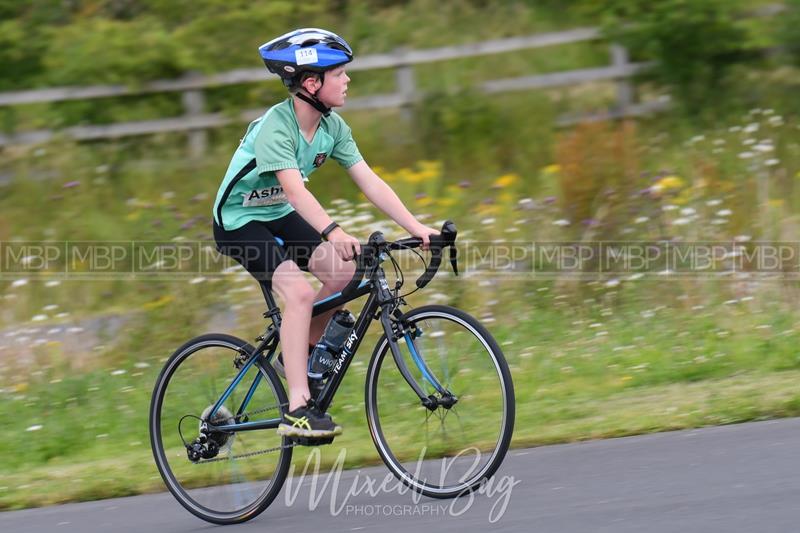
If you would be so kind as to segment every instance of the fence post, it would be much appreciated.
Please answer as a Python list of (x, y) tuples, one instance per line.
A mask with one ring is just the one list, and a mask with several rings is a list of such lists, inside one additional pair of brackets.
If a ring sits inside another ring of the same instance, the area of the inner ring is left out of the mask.
[[(205, 109), (205, 97), (202, 89), (193, 89), (182, 92), (182, 102), (184, 109), (184, 116), (191, 118), (203, 114)], [(208, 135), (204, 129), (193, 129), (188, 131), (188, 151), (190, 159), (196, 159), (202, 157), (206, 152)], [(186, 77), (190, 78), (198, 75), (190, 73)]]
[[(636, 99), (635, 88), (629, 77), (619, 77), (616, 84), (617, 90), (617, 100), (616, 104), (617, 110), (624, 114), (629, 107), (634, 104)], [(629, 65), (629, 55), (626, 48), (618, 44), (611, 44), (610, 49), (611, 59), (613, 67), (623, 68)]]
[[(410, 121), (413, 115), (412, 106), (416, 98), (416, 90), (413, 66), (409, 64), (401, 64), (396, 69), (396, 80), (397, 90), (403, 101), (400, 109), (400, 113), (403, 118)], [(402, 47), (395, 49), (395, 54), (401, 58), (407, 52), (407, 48)]]

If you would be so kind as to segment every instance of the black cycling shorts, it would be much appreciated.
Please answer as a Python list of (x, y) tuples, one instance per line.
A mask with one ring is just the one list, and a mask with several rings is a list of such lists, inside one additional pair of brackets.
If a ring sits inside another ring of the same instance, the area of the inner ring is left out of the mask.
[(217, 249), (220, 253), (230, 256), (243, 266), (248, 272), (260, 282), (263, 288), (271, 291), (271, 280), (273, 272), (284, 261), (293, 260), (301, 270), (308, 272), (308, 262), (315, 249), (322, 242), (319, 233), (295, 211), (294, 211), (278, 219), (270, 221), (252, 221), (235, 230), (224, 230), (213, 220), (213, 232)]

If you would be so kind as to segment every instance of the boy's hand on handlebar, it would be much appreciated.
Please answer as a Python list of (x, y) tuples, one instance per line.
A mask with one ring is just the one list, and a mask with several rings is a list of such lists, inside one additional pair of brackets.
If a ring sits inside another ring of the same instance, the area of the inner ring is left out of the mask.
[(439, 235), (440, 231), (426, 226), (422, 224), (420, 224), (410, 232), (412, 236), (422, 239), (421, 250), (428, 250), (430, 246), (430, 235)]
[(349, 261), (354, 260), (355, 255), (361, 255), (361, 248), (359, 240), (347, 233), (339, 227), (337, 227), (328, 235), (328, 241), (332, 243), (335, 251), (340, 258), (345, 261)]

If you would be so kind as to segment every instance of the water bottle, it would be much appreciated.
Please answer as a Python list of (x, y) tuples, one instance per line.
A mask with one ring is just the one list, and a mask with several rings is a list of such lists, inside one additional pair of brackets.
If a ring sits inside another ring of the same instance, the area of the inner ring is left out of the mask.
[(334, 313), (327, 325), (322, 337), (315, 346), (308, 360), (308, 376), (315, 379), (321, 379), (331, 372), (344, 344), (355, 324), (355, 317), (348, 310), (339, 310)]

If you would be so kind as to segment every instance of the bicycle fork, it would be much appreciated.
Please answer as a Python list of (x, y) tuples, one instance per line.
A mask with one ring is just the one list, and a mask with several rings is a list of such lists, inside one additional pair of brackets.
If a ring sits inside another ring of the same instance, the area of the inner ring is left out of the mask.
[[(393, 358), (401, 374), (405, 380), (418, 396), (423, 406), (434, 412), (440, 406), (448, 409), (457, 403), (458, 399), (442, 385), (428, 366), (414, 339), (418, 336), (416, 331), (410, 331), (410, 325), (402, 319), (402, 314), (398, 308), (392, 310), (386, 305), (381, 312), (381, 322), (391, 350)], [(439, 397), (434, 394), (426, 395), (422, 388), (410, 371), (400, 350), (398, 342), (402, 337), (405, 341), (411, 355), (412, 360), (420, 371), (424, 380), (429, 382), (441, 396)], [(397, 318), (394, 322), (391, 318), (391, 313)]]

